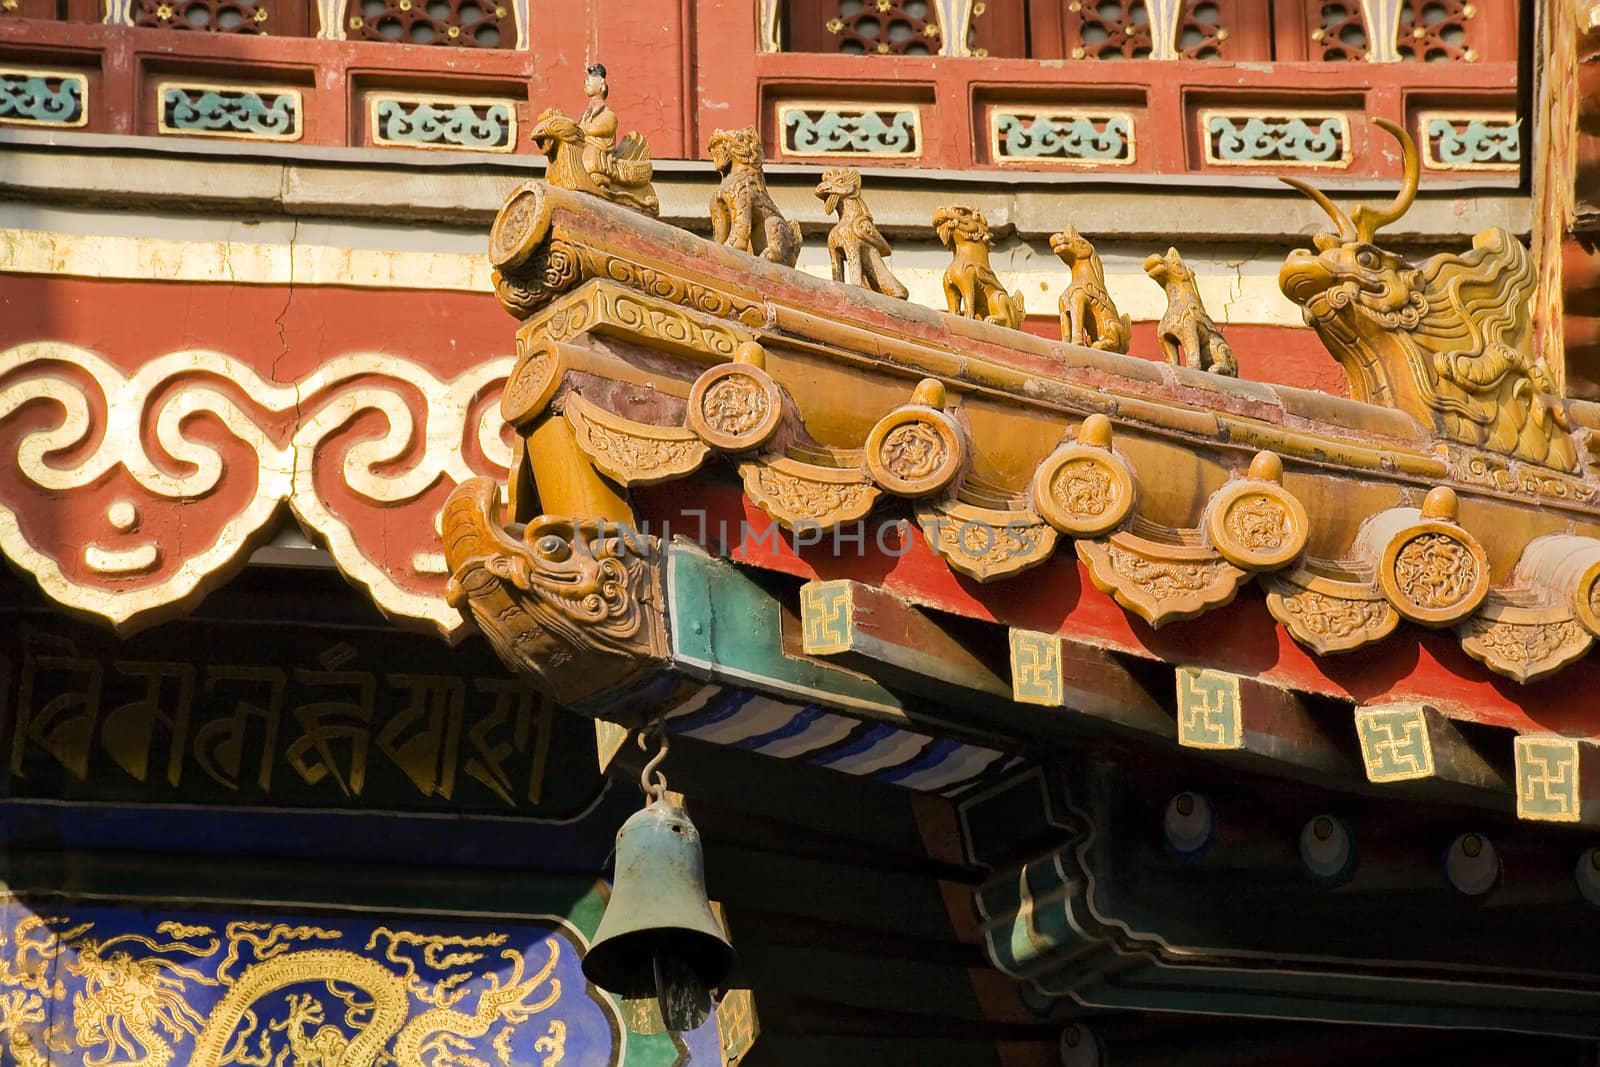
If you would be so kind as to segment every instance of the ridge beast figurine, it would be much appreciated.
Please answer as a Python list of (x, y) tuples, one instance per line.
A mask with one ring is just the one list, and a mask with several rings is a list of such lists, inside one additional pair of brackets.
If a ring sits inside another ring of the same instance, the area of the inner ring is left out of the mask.
[(952, 251), (952, 261), (944, 273), (944, 287), (949, 312), (1019, 330), (1025, 313), (1022, 292), (1007, 294), (990, 264), (989, 251), (993, 243), (992, 232), (982, 211), (963, 205), (952, 205), (937, 210), (931, 219), (941, 242)]
[(1468, 252), (1439, 254), (1414, 265), (1373, 243), (1380, 229), (1399, 220), (1416, 198), (1420, 173), (1417, 147), (1406, 130), (1384, 119), (1372, 120), (1401, 143), (1406, 171), (1402, 188), (1389, 207), (1359, 206), (1347, 214), (1306, 181), (1282, 179), (1318, 204), (1335, 224), (1335, 231), (1315, 234), (1314, 249), (1293, 251), (1279, 274), (1280, 289), (1303, 310), (1305, 319), (1346, 372), (1354, 399), (1401, 409), (1445, 439), (1568, 471), (1577, 469), (1578, 454), (1552, 372), (1543, 357), (1533, 353), (1531, 299), (1536, 279), (1529, 254), (1512, 234), (1498, 226), (1477, 233)]
[(1069, 225), (1049, 239), (1051, 248), (1071, 272), (1071, 278), (1059, 301), (1062, 340), (1101, 350), (1126, 354), (1131, 336), (1130, 316), (1120, 315), (1106, 287), (1102, 263), (1093, 245), (1073, 227)]
[(857, 171), (845, 167), (825, 171), (815, 191), (828, 214), (838, 216), (839, 220), (829, 233), (827, 243), (834, 281), (859, 286), (900, 299), (908, 298), (908, 289), (893, 274), (884, 260), (893, 250), (877, 227), (861, 194), (861, 177)]
[(1197, 289), (1194, 272), (1182, 260), (1177, 250), (1170, 247), (1165, 255), (1151, 255), (1144, 263), (1145, 272), (1165, 289), (1168, 306), (1158, 325), (1157, 338), (1169, 363), (1236, 377), (1238, 372), (1236, 359), (1221, 332), (1206, 310)]
[(716, 129), (707, 145), (714, 165), (724, 179), (711, 200), (710, 213), (715, 242), (791, 267), (797, 262), (802, 240), (799, 224), (784, 219), (766, 187), (763, 168), (763, 151), (757, 129), (752, 126), (730, 131)]
[(591, 103), (577, 122), (553, 107), (541, 113), (529, 137), (548, 159), (544, 180), (559, 187), (599, 196), (653, 216), (659, 215), (659, 200), (652, 185), (653, 169), (648, 143), (638, 132), (631, 132), (617, 144), (618, 117), (605, 102), (608, 94), (605, 66), (598, 64), (588, 67), (585, 89)]

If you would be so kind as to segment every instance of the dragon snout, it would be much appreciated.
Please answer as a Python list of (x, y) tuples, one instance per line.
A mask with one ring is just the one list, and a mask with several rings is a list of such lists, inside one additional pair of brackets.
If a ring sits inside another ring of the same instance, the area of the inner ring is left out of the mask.
[(1337, 281), (1336, 275), (1319, 257), (1304, 249), (1297, 249), (1290, 253), (1279, 273), (1279, 287), (1290, 300), (1302, 305), (1328, 289)]

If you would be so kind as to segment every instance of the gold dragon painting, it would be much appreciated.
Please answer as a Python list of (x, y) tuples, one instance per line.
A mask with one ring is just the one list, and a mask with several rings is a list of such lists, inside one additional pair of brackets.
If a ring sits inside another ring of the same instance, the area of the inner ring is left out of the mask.
[(229, 920), (215, 926), (204, 914), (162, 921), (142, 932), (127, 929), (127, 913), (95, 908), (80, 914), (34, 912), (12, 903), (0, 939), (0, 1062), (26, 1067), (367, 1067), (549, 1067), (611, 1061), (617, 1026), (612, 1011), (585, 989), (576, 946), (559, 927), (466, 932), (442, 927), (426, 932), (378, 924)]

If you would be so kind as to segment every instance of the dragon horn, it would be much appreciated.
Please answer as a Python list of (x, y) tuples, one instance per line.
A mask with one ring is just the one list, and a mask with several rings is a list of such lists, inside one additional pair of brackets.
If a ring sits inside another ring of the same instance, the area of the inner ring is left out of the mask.
[(1380, 228), (1398, 220), (1413, 203), (1419, 187), (1420, 167), (1418, 151), (1414, 140), (1404, 128), (1387, 119), (1374, 117), (1373, 123), (1394, 136), (1401, 145), (1404, 163), (1404, 180), (1401, 189), (1390, 206), (1382, 210), (1364, 205), (1356, 209), (1354, 219), (1357, 231), (1357, 240), (1370, 243)]
[(1341, 241), (1348, 242), (1356, 239), (1356, 228), (1352, 220), (1322, 192), (1301, 179), (1280, 176), (1281, 181), (1299, 191), (1321, 207), (1338, 228), (1338, 234)]

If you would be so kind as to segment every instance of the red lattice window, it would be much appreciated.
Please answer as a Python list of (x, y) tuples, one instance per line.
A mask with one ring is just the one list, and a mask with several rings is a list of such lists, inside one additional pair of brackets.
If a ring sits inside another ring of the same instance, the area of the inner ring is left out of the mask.
[(141, 27), (210, 33), (254, 35), (273, 33), (271, 5), (265, 0), (259, 3), (252, 0), (135, 0), (132, 9), (134, 25)]
[(516, 39), (514, 18), (503, 0), (350, 0), (346, 22), (349, 39), (425, 45), (490, 48), (512, 48)]
[(1479, 57), (1479, 50), (1473, 47), (1473, 22), (1477, 12), (1475, 5), (1459, 0), (1406, 0), (1401, 9), (1397, 50), (1403, 60), (1429, 62), (1476, 61)]
[[(205, 33), (241, 35), (306, 36), (309, 30), (311, 14), (306, 0), (132, 0), (130, 12), (134, 25), (139, 27)], [(67, 0), (75, 8), (88, 5), (92, 0)], [(97, 10), (92, 18), (82, 19), (68, 15), (72, 21), (101, 21)]]
[(1359, 61), (1365, 59), (1369, 43), (1368, 32), (1359, 0), (1309, 0), (1308, 22), (1311, 26), (1309, 56), (1313, 60), (1336, 61)]
[(1213, 0), (1189, 0), (1184, 6), (1182, 21), (1178, 31), (1177, 46), (1180, 56), (1191, 59), (1222, 59), (1225, 44), (1231, 34), (1229, 28), (1223, 25), (1221, 7)]
[(1061, 20), (1061, 37), (1065, 54), (1069, 58), (1112, 60), (1148, 58), (1154, 50), (1145, 0), (1083, 0), (1068, 4)]
[(853, 54), (894, 54), (925, 55), (938, 53), (941, 29), (931, 0), (836, 0), (822, 25), (832, 44), (822, 50)]

